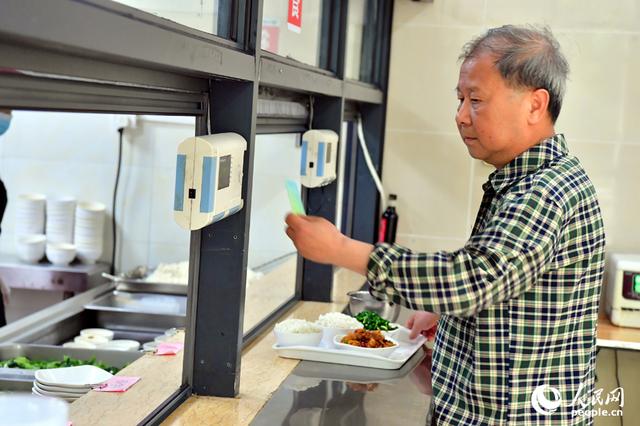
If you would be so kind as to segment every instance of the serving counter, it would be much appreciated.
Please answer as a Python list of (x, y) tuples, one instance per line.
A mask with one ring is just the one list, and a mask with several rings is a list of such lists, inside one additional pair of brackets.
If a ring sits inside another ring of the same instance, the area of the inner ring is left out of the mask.
[[(421, 349), (401, 370), (389, 371), (280, 358), (272, 347), (275, 340), (270, 327), (243, 350), (239, 394), (237, 398), (227, 398), (192, 396), (165, 419), (164, 425), (220, 424), (225, 425), (278, 424), (312, 412), (332, 422), (338, 418), (366, 415), (370, 419), (365, 424), (379, 424), (390, 404), (400, 408), (415, 420), (424, 423), (430, 403), (430, 351)], [(175, 356), (144, 355), (120, 371), (117, 375), (142, 377), (140, 381), (125, 393), (107, 393), (89, 392), (70, 405), (70, 417), (74, 426), (93, 425), (132, 425), (140, 423), (179, 390), (182, 380), (183, 351)], [(292, 317), (314, 320), (321, 314), (334, 311), (342, 311), (348, 302), (347, 292), (362, 287), (362, 278), (345, 270), (336, 275), (333, 303), (299, 302), (278, 321)], [(73, 303), (71, 299), (61, 304), (67, 318), (83, 316), (84, 308), (101, 305), (97, 301), (110, 299), (115, 287), (110, 283), (79, 296), (80, 303)], [(14, 337), (29, 338), (45, 336), (48, 326), (35, 333), (27, 334), (14, 331)], [(51, 322), (56, 313), (44, 312), (35, 320), (45, 325)], [(173, 336), (173, 341), (184, 341), (184, 331)]]

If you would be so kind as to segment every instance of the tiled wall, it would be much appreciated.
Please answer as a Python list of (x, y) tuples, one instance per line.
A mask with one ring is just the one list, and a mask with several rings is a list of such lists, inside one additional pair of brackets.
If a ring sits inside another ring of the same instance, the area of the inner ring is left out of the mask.
[[(9, 199), (0, 237), (0, 253), (14, 254), (15, 199), (18, 194), (32, 192), (55, 196), (72, 196), (83, 201), (97, 201), (106, 205), (108, 218), (105, 228), (105, 242), (102, 260), (110, 262), (112, 242), (111, 233), (111, 205), (115, 178), (118, 140), (117, 126), (113, 115), (15, 111), (9, 132), (0, 137), (0, 176), (6, 185)], [(119, 255), (116, 261), (119, 270), (127, 270), (138, 265), (154, 266), (161, 262), (187, 261), (189, 252), (189, 233), (175, 224), (172, 212), (176, 147), (179, 142), (195, 133), (194, 118), (156, 117), (143, 118), (137, 121), (137, 128), (125, 131), (117, 208), (117, 218)]]
[(531, 23), (548, 25), (560, 41), (571, 67), (565, 102), (555, 130), (566, 135), (571, 152), (579, 158), (595, 184), (602, 207), (609, 251), (640, 252), (640, 226), (638, 220), (640, 204), (640, 107), (636, 101), (640, 92), (640, 56), (640, 2), (632, 0), (611, 2), (575, 0), (514, 1), (510, 0), (436, 0), (428, 4), (399, 0), (395, 4), (391, 57), (389, 99), (383, 180), (389, 192), (399, 194), (399, 242), (419, 250), (457, 249), (467, 240), (482, 196), (481, 185), (493, 168), (470, 158), (457, 133), (454, 117), (457, 101), (454, 89), (457, 83), (459, 64), (457, 60), (463, 44), (490, 27), (508, 23), (517, 24)]
[[(468, 237), (482, 197), (481, 185), (493, 168), (471, 158), (459, 138), (454, 120), (457, 102), (455, 90), (459, 66), (457, 59), (463, 44), (490, 27), (506, 24), (547, 24), (559, 40), (572, 68), (564, 105), (555, 130), (566, 135), (570, 151), (579, 158), (595, 184), (603, 213), (609, 251), (640, 252), (640, 105), (636, 102), (640, 95), (640, 1), (552, 0), (531, 1), (497, 0), (436, 0), (429, 4), (398, 0), (395, 4), (391, 57), (389, 97), (383, 179), (387, 192), (398, 193), (399, 217), (398, 242), (417, 250), (453, 250), (462, 246)], [(619, 372), (627, 399), (624, 409), (627, 421), (638, 416), (640, 372), (638, 352), (622, 351), (619, 358)], [(598, 358), (599, 386), (607, 393), (615, 387), (615, 367), (611, 350), (603, 350)], [(597, 417), (597, 425), (619, 424), (618, 418)]]

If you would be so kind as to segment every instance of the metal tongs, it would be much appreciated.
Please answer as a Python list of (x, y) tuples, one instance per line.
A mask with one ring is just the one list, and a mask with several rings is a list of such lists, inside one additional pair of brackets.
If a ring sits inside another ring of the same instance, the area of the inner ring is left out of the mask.
[(105, 272), (102, 273), (102, 277), (106, 278), (114, 282), (121, 282), (127, 280), (138, 280), (143, 278), (148, 274), (148, 269), (145, 265), (140, 265), (129, 271), (117, 275), (113, 275)]

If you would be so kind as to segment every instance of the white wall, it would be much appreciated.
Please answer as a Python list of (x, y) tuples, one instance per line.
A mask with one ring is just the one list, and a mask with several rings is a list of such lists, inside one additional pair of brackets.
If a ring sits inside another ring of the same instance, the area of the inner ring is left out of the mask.
[(400, 0), (395, 3), (392, 40), (386, 139), (385, 146), (383, 181), (389, 192), (398, 194), (399, 216), (398, 241), (418, 250), (458, 249), (468, 237), (482, 197), (481, 185), (493, 169), (469, 156), (459, 137), (454, 121), (457, 99), (454, 89), (457, 83), (459, 64), (457, 60), (463, 44), (493, 25), (531, 23), (549, 25), (559, 40), (571, 66), (565, 101), (555, 130), (566, 135), (570, 151), (579, 158), (595, 185), (603, 213), (608, 251), (640, 252), (640, 227), (637, 220), (640, 207), (640, 123), (635, 95), (640, 93), (640, 56), (640, 2), (631, 0), (611, 2), (574, 0), (515, 1), (511, 0), (436, 0), (429, 4)]

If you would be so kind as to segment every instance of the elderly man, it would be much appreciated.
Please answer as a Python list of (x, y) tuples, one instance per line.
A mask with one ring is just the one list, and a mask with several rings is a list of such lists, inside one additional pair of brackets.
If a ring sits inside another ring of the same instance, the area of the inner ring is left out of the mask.
[(469, 240), (460, 250), (418, 254), (398, 245), (368, 244), (344, 237), (331, 223), (319, 217), (287, 216), (287, 233), (303, 256), (311, 260), (345, 267), (367, 276), (373, 295), (386, 295), (398, 303), (418, 311), (409, 322), (415, 334), (438, 323), (433, 356), (432, 374), (434, 417), (438, 424), (454, 425), (533, 424), (590, 424), (593, 420), (573, 412), (573, 401), (592, 392), (594, 382), (596, 321), (603, 269), (605, 240), (601, 215), (594, 187), (577, 159), (569, 154), (564, 136), (555, 132), (554, 125), (561, 108), (568, 66), (551, 32), (528, 27), (505, 26), (493, 29), (465, 46), (456, 90), (459, 102), (455, 119), (460, 135), (471, 156), (497, 167), (483, 186), (484, 196)]

